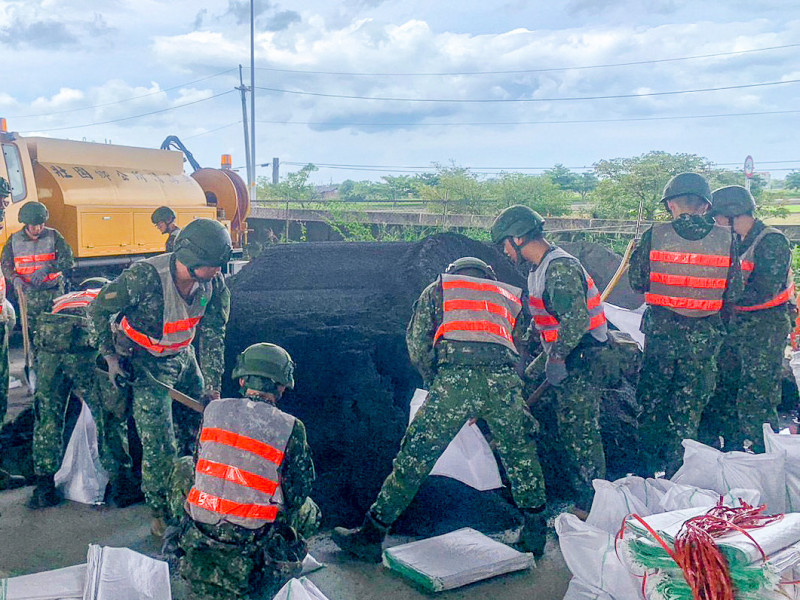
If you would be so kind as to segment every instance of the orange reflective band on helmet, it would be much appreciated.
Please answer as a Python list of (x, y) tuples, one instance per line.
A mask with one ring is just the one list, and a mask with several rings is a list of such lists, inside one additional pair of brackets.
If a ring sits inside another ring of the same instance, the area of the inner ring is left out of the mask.
[(767, 302), (761, 304), (750, 306), (737, 306), (734, 308), (738, 311), (750, 312), (748, 311), (756, 311), (778, 306), (790, 301), (794, 297), (795, 289), (793, 285), (791, 286)]
[(511, 323), (512, 328), (516, 322), (516, 318), (503, 306), (494, 303), (477, 300), (456, 299), (444, 301), (443, 308), (446, 311), (464, 310), (479, 311), (485, 311), (502, 316)]
[(671, 308), (678, 308), (690, 310), (715, 311), (721, 310), (723, 304), (723, 300), (706, 300), (690, 298), (669, 296), (650, 293), (646, 293), (645, 296), (646, 303)]
[(269, 479), (247, 471), (228, 465), (203, 459), (199, 459), (196, 468), (196, 472), (200, 473), (241, 485), (272, 496), (278, 488), (278, 483)]
[(475, 331), (486, 332), (503, 338), (513, 344), (513, 339), (508, 330), (508, 329), (497, 324), (486, 321), (454, 321), (441, 324), (435, 334), (434, 343), (445, 333), (456, 331)]
[(660, 283), (666, 285), (692, 288), (709, 289), (727, 289), (727, 280), (723, 278), (711, 278), (682, 275), (667, 274), (658, 272), (651, 272), (650, 281), (654, 283)]
[(189, 336), (186, 340), (177, 343), (165, 345), (158, 342), (145, 334), (139, 332), (132, 327), (128, 321), (126, 316), (119, 322), (122, 329), (129, 338), (141, 346), (153, 352), (161, 353), (173, 350), (178, 350), (189, 346), (193, 339), (194, 335)]
[(190, 331), (195, 328), (202, 318), (202, 316), (195, 317), (173, 322), (164, 323), (163, 328), (163, 333), (166, 334), (176, 333), (186, 331)]
[(187, 500), (191, 504), (203, 509), (220, 514), (252, 519), (256, 519), (270, 522), (274, 522), (278, 514), (278, 505), (243, 504), (223, 499), (213, 495), (192, 488)]
[(264, 459), (277, 465), (282, 463), (284, 456), (283, 452), (261, 441), (239, 434), (217, 428), (204, 428), (201, 434), (200, 441), (218, 443), (254, 454)]
[(489, 283), (482, 283), (460, 280), (442, 281), (443, 289), (466, 289), (478, 291), (485, 291), (497, 293), (516, 304), (521, 306), (521, 300), (504, 288), (500, 286)]
[(703, 266), (727, 268), (731, 266), (731, 258), (728, 256), (714, 255), (710, 255), (695, 253), (686, 253), (658, 250), (651, 250), (649, 259), (653, 262), (661, 262), (677, 264), (686, 264)]
[(748, 261), (744, 260), (742, 261), (741, 262), (741, 269), (744, 271), (752, 272), (755, 268), (755, 263), (752, 261)]

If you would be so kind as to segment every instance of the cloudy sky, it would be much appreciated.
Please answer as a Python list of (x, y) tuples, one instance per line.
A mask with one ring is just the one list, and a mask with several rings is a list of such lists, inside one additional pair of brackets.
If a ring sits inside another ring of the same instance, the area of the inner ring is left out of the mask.
[[(316, 183), (416, 172), (437, 163), (468, 167), (479, 174), (518, 169), (535, 174), (558, 163), (583, 171), (600, 159), (638, 155), (653, 150), (694, 153), (733, 169), (753, 154), (757, 169), (781, 177), (800, 164), (800, 4), (794, 0), (549, 0), (359, 0), (284, 2), (256, 0), (256, 162), (266, 163), (280, 156), (282, 175), (310, 161), (320, 166)], [(232, 153), (234, 166), (245, 165), (238, 66), (243, 64), (245, 83), (250, 84), (250, 0), (93, 0), (0, 0), (0, 46), (2, 50), (0, 114), (8, 119), (9, 129), (23, 133), (156, 148), (170, 134), (179, 136), (203, 166), (218, 166), (221, 153)], [(265, 166), (257, 174), (272, 175)]]

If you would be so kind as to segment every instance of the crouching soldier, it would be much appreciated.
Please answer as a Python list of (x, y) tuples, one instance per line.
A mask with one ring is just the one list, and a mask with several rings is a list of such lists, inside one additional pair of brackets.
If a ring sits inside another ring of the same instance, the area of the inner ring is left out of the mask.
[[(57, 505), (61, 499), (55, 487), (54, 476), (63, 460), (66, 408), (72, 394), (87, 404), (97, 427), (101, 463), (109, 474), (112, 488), (116, 491), (120, 489), (120, 473), (128, 466), (127, 480), (132, 480), (130, 459), (125, 449), (124, 428), (110, 420), (103, 406), (102, 394), (96, 380), (94, 367), (98, 355), (88, 316), (88, 307), (108, 280), (101, 278), (90, 278), (81, 283), (82, 290), (57, 297), (52, 304), (52, 311), (39, 316), (38, 358), (39, 362), (38, 384), (34, 398), (34, 412), (35, 416), (32, 451), (37, 484), (27, 506), (34, 509)], [(133, 498), (125, 502), (120, 495), (115, 499), (121, 507), (141, 498), (133, 485)]]
[(271, 598), (285, 582), (300, 573), (307, 550), (305, 540), (318, 530), (321, 518), (321, 511), (309, 496), (315, 473), (303, 423), (275, 407), (285, 389), (294, 387), (293, 363), (289, 354), (280, 346), (260, 342), (247, 348), (238, 358), (232, 377), (240, 384), (242, 398), (215, 399), (206, 407), (193, 472), (187, 468), (190, 456), (177, 461), (170, 484), (169, 504), (175, 520), (182, 519), (179, 547), (184, 556), (180, 560), (180, 575), (188, 581), (194, 595), (201, 599), (247, 598), (256, 591)]
[(546, 539), (546, 523), (542, 513), (545, 506), (544, 482), (533, 435), (535, 424), (523, 400), (523, 382), (514, 368), (519, 359), (514, 339), (523, 333), (521, 289), (497, 281), (492, 268), (475, 257), (463, 257), (451, 264), (446, 271), (423, 291), (414, 306), (414, 312), (407, 328), (406, 338), (410, 359), (429, 387), (429, 396), (407, 429), (390, 473), (360, 527), (353, 529), (336, 528), (331, 537), (340, 548), (367, 561), (380, 562), (382, 542), (390, 527), (405, 510), (445, 449), (468, 419), (482, 419), (488, 426), (508, 477), (514, 502), (523, 514), (524, 523), (519, 542), (520, 549), (542, 555)]

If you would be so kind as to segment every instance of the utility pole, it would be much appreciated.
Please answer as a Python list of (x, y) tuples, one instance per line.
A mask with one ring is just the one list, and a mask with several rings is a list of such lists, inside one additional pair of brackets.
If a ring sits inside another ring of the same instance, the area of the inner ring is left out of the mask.
[(254, 0), (250, 0), (250, 10), (251, 58), (250, 62), (251, 78), (251, 83), (250, 87), (251, 95), (251, 127), (250, 162), (252, 166), (252, 170), (251, 177), (249, 181), (250, 187), (250, 200), (255, 202), (256, 196), (256, 175), (255, 170), (256, 160), (255, 117), (255, 71), (254, 48)]
[[(246, 172), (248, 184), (254, 179), (253, 169), (252, 165), (248, 129), (248, 123), (247, 108), (246, 93), (248, 89), (243, 83), (243, 69), (241, 63), (239, 66), (240, 82), (240, 86), (234, 89), (239, 90), (241, 94), (243, 117), (244, 141), (246, 160)], [(253, 198), (251, 190), (250, 194), (251, 199)]]
[(273, 157), (272, 162), (272, 182), (275, 186), (279, 183), (279, 157)]

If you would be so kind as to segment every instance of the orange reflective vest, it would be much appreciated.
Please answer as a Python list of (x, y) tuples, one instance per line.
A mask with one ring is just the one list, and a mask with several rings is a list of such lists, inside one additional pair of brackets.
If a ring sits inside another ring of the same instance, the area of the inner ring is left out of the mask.
[(576, 258), (559, 247), (556, 246), (546, 254), (536, 269), (530, 272), (528, 278), (529, 298), (528, 302), (535, 326), (540, 335), (542, 344), (546, 352), (550, 352), (552, 345), (558, 340), (560, 325), (557, 317), (548, 312), (543, 299), (546, 285), (547, 270), (551, 262), (556, 259), (565, 259), (573, 261), (580, 267), (588, 287), (587, 300), (587, 308), (590, 318), (587, 330), (598, 341), (605, 342), (607, 338), (607, 321), (604, 312), (600, 293), (592, 278)]
[(164, 303), (162, 335), (157, 340), (135, 329), (126, 316), (121, 319), (119, 326), (126, 336), (156, 357), (176, 355), (187, 348), (194, 338), (197, 326), (204, 314), (206, 306), (212, 294), (212, 285), (209, 281), (201, 283), (193, 295), (191, 304), (187, 303), (179, 293), (173, 279), (170, 268), (171, 254), (163, 254), (143, 261), (149, 263), (157, 270), (161, 283)]
[(269, 403), (243, 398), (213, 400), (205, 409), (198, 458), (195, 470), (195, 481), (186, 501), (186, 510), (195, 521), (210, 525), (227, 522), (253, 530), (275, 521), (283, 503), (280, 485), (280, 469), (285, 457), (285, 450), (296, 420)]
[[(29, 238), (24, 229), (13, 234), (11, 238), (15, 272), (23, 281), (30, 284), (30, 277), (33, 273), (41, 268), (46, 268), (57, 259), (55, 248), (55, 235), (53, 229), (45, 228), (36, 240)], [(61, 278), (62, 272), (54, 272), (47, 275), (41, 287), (53, 287), (47, 284)]]
[(518, 354), (512, 335), (518, 316), (522, 309), (522, 290), (512, 285), (492, 280), (458, 275), (443, 274), (440, 281), (442, 289), (443, 303), (443, 319), (434, 336), (434, 345), (441, 339), (459, 341), (492, 343), (503, 345)]
[(677, 233), (670, 222), (653, 226), (650, 256), (650, 281), (649, 290), (645, 295), (646, 302), (650, 305), (662, 306), (684, 316), (696, 318), (712, 315), (721, 310), (731, 263), (730, 253), (732, 237), (731, 228), (714, 225), (709, 233), (701, 240), (687, 240)]
[(56, 314), (64, 310), (87, 307), (97, 296), (101, 288), (91, 288), (84, 290), (78, 291), (65, 294), (58, 297), (53, 301), (52, 313)]
[(2, 315), (6, 298), (7, 283), (5, 277), (0, 273), (0, 315)]
[[(782, 291), (772, 298), (760, 304), (748, 306), (734, 306), (737, 311), (749, 312), (762, 310), (782, 305), (790, 302), (796, 304), (794, 281), (794, 275), (790, 265), (787, 274), (786, 282)], [(765, 227), (756, 237), (753, 242), (748, 248), (740, 257), (742, 272), (746, 283), (752, 274), (756, 267), (755, 258), (755, 252), (758, 245), (764, 237), (768, 234), (776, 233), (783, 236), (782, 232), (773, 227)]]

